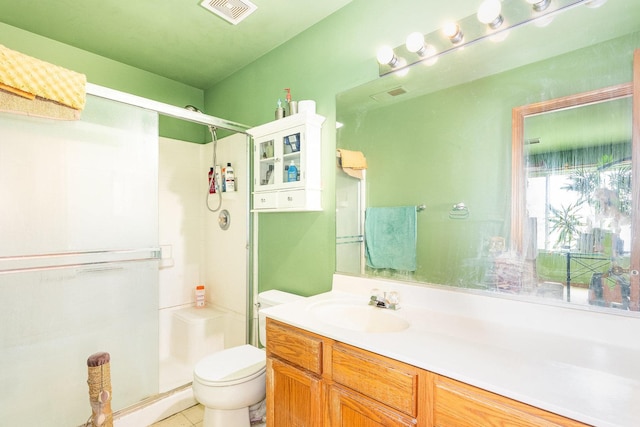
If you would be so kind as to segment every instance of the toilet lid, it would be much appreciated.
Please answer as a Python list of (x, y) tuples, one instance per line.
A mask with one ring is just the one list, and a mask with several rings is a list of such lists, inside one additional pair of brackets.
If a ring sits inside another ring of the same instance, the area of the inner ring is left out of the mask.
[(195, 365), (194, 372), (195, 376), (207, 382), (227, 382), (234, 381), (254, 375), (265, 369), (266, 363), (266, 358), (265, 351), (257, 348), (251, 345), (244, 345), (220, 351), (204, 358)]

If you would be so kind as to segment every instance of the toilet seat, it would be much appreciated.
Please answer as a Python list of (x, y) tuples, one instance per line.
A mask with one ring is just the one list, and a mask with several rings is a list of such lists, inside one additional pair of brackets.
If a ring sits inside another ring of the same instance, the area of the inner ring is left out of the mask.
[(264, 350), (255, 347), (248, 344), (223, 350), (206, 357), (196, 364), (194, 371), (194, 376), (197, 381), (202, 384), (211, 387), (225, 387), (240, 383), (247, 382), (263, 374), (266, 370), (266, 355)]

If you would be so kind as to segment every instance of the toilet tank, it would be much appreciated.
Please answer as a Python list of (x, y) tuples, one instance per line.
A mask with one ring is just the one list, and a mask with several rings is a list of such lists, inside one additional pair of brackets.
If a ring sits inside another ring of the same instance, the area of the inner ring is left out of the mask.
[(300, 300), (306, 298), (299, 295), (277, 290), (268, 290), (258, 294), (258, 298), (259, 308), (258, 312), (259, 322), (259, 334), (260, 344), (266, 347), (266, 316), (261, 313), (261, 310), (267, 308), (277, 305)]

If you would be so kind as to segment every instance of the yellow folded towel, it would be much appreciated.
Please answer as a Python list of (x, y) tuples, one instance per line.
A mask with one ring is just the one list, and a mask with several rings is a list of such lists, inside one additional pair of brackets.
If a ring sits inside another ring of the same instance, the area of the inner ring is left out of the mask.
[(86, 100), (86, 76), (81, 74), (28, 56), (0, 45), (0, 80), (1, 88), (23, 97), (32, 99), (36, 96), (47, 100), (54, 101), (77, 110), (83, 110)]
[(342, 149), (336, 149), (340, 154), (341, 161), (341, 165), (343, 168), (360, 169), (367, 169), (367, 162), (365, 157), (363, 153), (359, 151), (354, 151)]
[(342, 149), (337, 149), (340, 158), (339, 163), (342, 168), (344, 172), (351, 176), (359, 179), (363, 179), (363, 170), (367, 169), (367, 162), (365, 157), (363, 153), (359, 151), (354, 151)]

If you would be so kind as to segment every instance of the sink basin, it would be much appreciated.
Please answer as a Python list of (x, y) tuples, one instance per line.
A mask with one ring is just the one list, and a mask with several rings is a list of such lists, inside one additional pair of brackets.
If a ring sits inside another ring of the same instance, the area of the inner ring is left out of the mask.
[(401, 331), (409, 327), (410, 323), (401, 317), (393, 311), (386, 309), (378, 308), (361, 303), (350, 302), (325, 301), (314, 304), (309, 309), (318, 320), (331, 325), (350, 330), (371, 333), (384, 333)]

